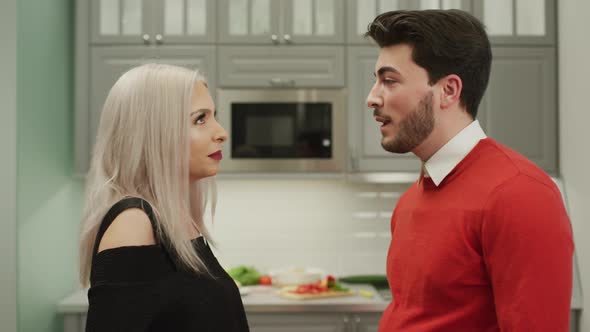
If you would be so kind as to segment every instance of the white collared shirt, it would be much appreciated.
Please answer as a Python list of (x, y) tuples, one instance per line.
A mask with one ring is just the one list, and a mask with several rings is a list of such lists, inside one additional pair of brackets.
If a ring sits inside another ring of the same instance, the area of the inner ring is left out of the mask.
[(467, 155), (478, 143), (482, 139), (487, 137), (480, 125), (477, 119), (462, 130), (435, 153), (424, 165), (424, 176), (429, 176), (437, 187), (444, 179)]

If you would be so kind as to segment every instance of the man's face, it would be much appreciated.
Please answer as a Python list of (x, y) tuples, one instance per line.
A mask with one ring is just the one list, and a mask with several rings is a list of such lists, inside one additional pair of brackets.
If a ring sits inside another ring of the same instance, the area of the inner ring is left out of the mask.
[(376, 121), (382, 123), (380, 129), (382, 136), (381, 144), (385, 150), (395, 153), (406, 153), (412, 151), (424, 141), (433, 131), (435, 122), (433, 104), (433, 89), (428, 83), (428, 75), (425, 69), (417, 65), (412, 59), (412, 47), (403, 43), (381, 49), (375, 68), (376, 81), (367, 98), (367, 104), (373, 111)]

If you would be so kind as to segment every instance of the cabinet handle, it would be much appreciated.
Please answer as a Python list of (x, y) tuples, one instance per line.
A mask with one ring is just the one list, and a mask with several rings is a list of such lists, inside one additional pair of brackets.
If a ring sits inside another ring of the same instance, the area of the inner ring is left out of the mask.
[(142, 38), (145, 44), (149, 44), (150, 42), (150, 35), (148, 34), (143, 34)]
[(349, 149), (350, 153), (349, 157), (350, 169), (351, 171), (355, 172), (359, 170), (359, 159), (357, 155), (357, 149), (353, 147), (350, 147)]
[(286, 43), (291, 44), (292, 42), (292, 38), (290, 34), (286, 34), (283, 36), (283, 40), (284, 39)]
[(163, 42), (163, 35), (161, 34), (157, 34), (155, 37), (156, 41), (158, 44), (162, 44)]
[(273, 43), (274, 44), (278, 44), (279, 42), (279, 40), (278, 35), (274, 34), (271, 35), (271, 40)]
[(269, 80), (269, 82), (271, 86), (280, 87), (291, 87), (295, 85), (295, 81), (292, 79), (273, 78)]
[(350, 323), (349, 322), (349, 320), (348, 316), (344, 316), (343, 318), (343, 322), (346, 324)]
[(354, 320), (356, 324), (360, 324), (361, 320), (362, 319), (358, 316), (356, 316), (355, 315)]

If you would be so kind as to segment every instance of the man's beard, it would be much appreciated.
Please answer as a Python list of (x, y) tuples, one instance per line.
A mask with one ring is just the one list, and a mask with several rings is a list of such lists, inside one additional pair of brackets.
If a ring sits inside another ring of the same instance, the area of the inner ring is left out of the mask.
[(382, 147), (387, 151), (400, 154), (412, 151), (426, 139), (434, 129), (434, 115), (432, 101), (433, 97), (433, 93), (429, 92), (421, 99), (417, 107), (400, 122), (398, 126), (398, 134), (387, 142), (385, 137), (383, 137), (381, 143)]

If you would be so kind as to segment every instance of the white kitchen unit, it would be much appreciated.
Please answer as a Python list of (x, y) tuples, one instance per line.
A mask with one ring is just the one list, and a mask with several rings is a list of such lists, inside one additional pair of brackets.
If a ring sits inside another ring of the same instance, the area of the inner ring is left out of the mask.
[[(379, 320), (389, 302), (382, 299), (373, 287), (368, 285), (349, 285), (351, 289), (357, 293), (352, 296), (310, 300), (292, 300), (284, 299), (278, 296), (275, 288), (251, 288), (250, 292), (242, 298), (248, 319), (251, 332), (377, 332)], [(58, 304), (58, 312), (64, 316), (64, 332), (83, 332), (85, 328), (86, 316), (88, 307), (87, 296), (87, 290), (80, 290), (65, 299)], [(367, 291), (374, 295), (371, 297), (362, 296), (357, 292), (360, 290)]]

